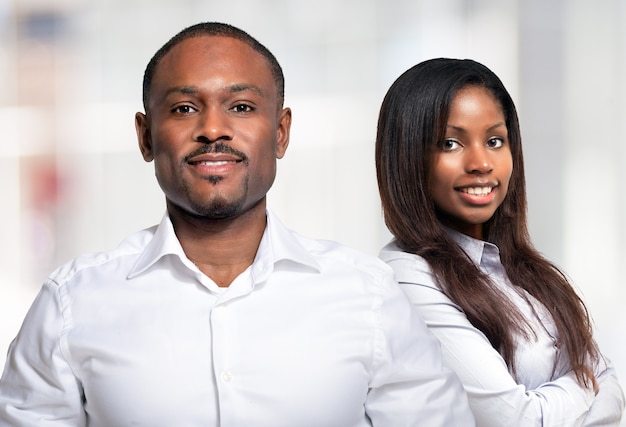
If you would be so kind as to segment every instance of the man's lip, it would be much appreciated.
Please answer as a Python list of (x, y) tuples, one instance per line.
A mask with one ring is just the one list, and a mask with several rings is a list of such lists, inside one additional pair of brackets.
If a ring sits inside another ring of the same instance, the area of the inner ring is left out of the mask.
[(184, 160), (187, 164), (194, 165), (206, 162), (210, 163), (213, 162), (229, 162), (233, 163), (238, 162), (247, 162), (247, 155), (220, 141), (213, 144), (205, 144), (199, 147), (185, 156)]
[(204, 153), (206, 154), (197, 155), (187, 159), (187, 163), (194, 165), (204, 163), (227, 162), (240, 162), (243, 160), (239, 157), (231, 154), (223, 153)]

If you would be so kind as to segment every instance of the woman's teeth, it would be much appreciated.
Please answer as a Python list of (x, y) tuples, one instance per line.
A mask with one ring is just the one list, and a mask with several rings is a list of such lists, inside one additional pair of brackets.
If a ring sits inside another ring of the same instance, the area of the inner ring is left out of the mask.
[(493, 187), (469, 187), (467, 188), (463, 188), (462, 191), (471, 195), (475, 195), (482, 196), (489, 194), (492, 191)]

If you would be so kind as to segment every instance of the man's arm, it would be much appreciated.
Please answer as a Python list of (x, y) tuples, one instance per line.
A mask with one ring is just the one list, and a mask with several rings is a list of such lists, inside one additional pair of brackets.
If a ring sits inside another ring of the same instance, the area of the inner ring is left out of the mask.
[(459, 426), (470, 427), (475, 425), (465, 392), (458, 378), (449, 370), (443, 367), (439, 344), (420, 317), (411, 307), (409, 302), (393, 278), (389, 277), (383, 288), (384, 292), (378, 314), (380, 330), (376, 341), (377, 345), (369, 392), (366, 404), (366, 411), (374, 426)]
[(0, 426), (35, 426), (40, 427), (81, 426), (85, 425), (85, 416), (82, 405), (82, 394), (80, 385), (66, 359), (64, 352), (65, 329), (68, 325), (64, 318), (62, 302), (62, 289), (52, 282), (46, 281), (27, 314), (21, 329), (9, 349), (6, 365), (0, 381)]

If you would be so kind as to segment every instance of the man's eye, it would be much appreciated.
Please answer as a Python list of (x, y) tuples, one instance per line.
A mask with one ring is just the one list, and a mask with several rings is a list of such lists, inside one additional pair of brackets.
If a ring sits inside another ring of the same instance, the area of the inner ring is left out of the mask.
[(252, 107), (246, 104), (239, 104), (233, 107), (233, 111), (237, 112), (238, 113), (243, 113), (250, 112), (254, 109)]
[(196, 111), (194, 108), (188, 105), (182, 105), (175, 107), (172, 111), (172, 112), (182, 114), (189, 114)]

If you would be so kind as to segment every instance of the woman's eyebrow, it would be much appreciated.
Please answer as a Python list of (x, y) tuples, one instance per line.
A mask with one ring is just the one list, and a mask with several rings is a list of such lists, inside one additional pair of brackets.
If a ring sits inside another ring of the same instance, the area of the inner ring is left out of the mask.
[[(462, 133), (466, 133), (467, 131), (465, 128), (451, 124), (447, 124), (447, 128), (449, 128)], [(490, 132), (501, 126), (505, 126), (505, 122), (499, 122), (487, 128), (487, 132)]]

